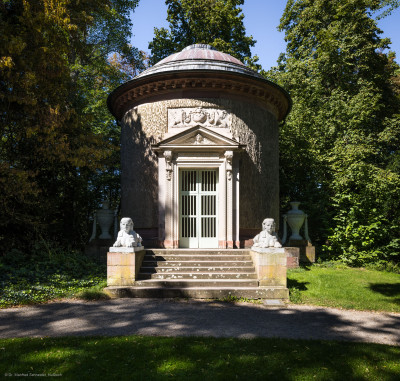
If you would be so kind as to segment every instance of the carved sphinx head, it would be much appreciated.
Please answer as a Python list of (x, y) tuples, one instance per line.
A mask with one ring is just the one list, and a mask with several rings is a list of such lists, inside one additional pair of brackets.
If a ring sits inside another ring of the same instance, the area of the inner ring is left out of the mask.
[(120, 222), (120, 230), (122, 230), (128, 233), (133, 230), (134, 224), (133, 225), (133, 220), (130, 218), (122, 218)]
[(267, 233), (272, 235), (275, 231), (275, 222), (273, 218), (268, 218), (264, 219), (264, 220), (262, 224), (262, 228), (264, 232), (265, 230)]

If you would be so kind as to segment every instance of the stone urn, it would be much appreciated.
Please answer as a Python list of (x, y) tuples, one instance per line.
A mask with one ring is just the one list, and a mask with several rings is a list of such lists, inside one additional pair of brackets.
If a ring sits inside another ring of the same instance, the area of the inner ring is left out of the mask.
[(207, 115), (203, 109), (199, 108), (192, 113), (192, 118), (194, 122), (199, 123), (204, 123), (207, 119)]
[(109, 208), (109, 203), (108, 201), (104, 201), (102, 205), (102, 209), (97, 210), (96, 217), (101, 230), (101, 234), (98, 239), (112, 239), (112, 237), (109, 233), (109, 231), (112, 225), (114, 218), (114, 211), (110, 209)]
[(306, 214), (302, 211), (298, 209), (300, 202), (290, 202), (290, 204), (292, 208), (291, 210), (287, 212), (287, 222), (289, 225), (291, 229), (292, 233), (290, 237), (289, 236), (289, 240), (303, 240), (303, 238), (299, 233), (300, 229), (302, 226), (306, 218)]

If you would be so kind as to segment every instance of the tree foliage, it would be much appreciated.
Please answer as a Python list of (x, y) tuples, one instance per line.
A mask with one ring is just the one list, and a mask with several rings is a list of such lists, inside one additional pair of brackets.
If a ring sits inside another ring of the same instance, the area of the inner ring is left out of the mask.
[(252, 36), (246, 36), (245, 28), (243, 24), (243, 20), (244, 16), (240, 7), (244, 2), (244, 0), (165, 0), (168, 7), (168, 13), (169, 29), (163, 28), (154, 28), (155, 35), (153, 39), (149, 44), (149, 49), (151, 49), (151, 63), (154, 64), (171, 54), (181, 50), (187, 46), (197, 43), (200, 44), (210, 44), (219, 50), (229, 54), (243, 61), (251, 60), (251, 53), (250, 49), (256, 42)]
[(380, 19), (385, 17), (389, 15), (396, 9), (400, 6), (400, 1), (398, 0), (371, 0), (371, 8), (376, 11), (384, 11), (378, 15), (377, 14), (377, 19)]
[(86, 237), (86, 221), (94, 200), (92, 190), (108, 177), (115, 178), (117, 142), (117, 130), (115, 124), (106, 110), (105, 101), (107, 93), (127, 76), (108, 60), (110, 53), (117, 52), (130, 62), (140, 62), (140, 52), (128, 45), (131, 25), (129, 14), (136, 6), (138, 0), (89, 0), (85, 1), (63, 0), (4, 0), (0, 6), (0, 35), (4, 37), (0, 46), (0, 206), (0, 247), (29, 247), (33, 241), (40, 239), (53, 239), (75, 245), (82, 243)]
[(280, 57), (277, 68), (268, 74), (290, 92), (293, 100), (293, 109), (281, 130), (281, 188), (284, 205), (290, 198), (304, 200), (304, 209), (309, 211), (313, 225), (314, 239), (323, 244), (326, 253), (354, 264), (377, 260), (400, 259), (400, 215), (398, 207), (400, 200), (400, 180), (398, 147), (400, 142), (399, 88), (395, 78), (399, 68), (392, 55), (383, 53), (389, 46), (390, 40), (380, 38), (381, 33), (370, 13), (379, 7), (379, 3), (363, 0), (288, 0), (279, 28), (284, 31), (287, 44), (286, 53)]

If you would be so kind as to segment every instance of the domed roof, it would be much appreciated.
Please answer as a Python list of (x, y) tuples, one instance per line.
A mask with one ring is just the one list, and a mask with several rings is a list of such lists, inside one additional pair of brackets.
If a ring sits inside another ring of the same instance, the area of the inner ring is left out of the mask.
[(171, 55), (158, 62), (156, 65), (161, 65), (169, 62), (176, 61), (201, 59), (206, 60), (224, 61), (244, 66), (242, 62), (228, 54), (219, 51), (215, 48), (210, 45), (204, 44), (196, 44), (185, 47), (181, 52), (179, 52)]
[(141, 73), (137, 78), (169, 71), (205, 70), (218, 70), (227, 71), (254, 76), (255, 77), (261, 77), (259, 74), (245, 66), (240, 60), (228, 54), (219, 51), (210, 45), (204, 44), (195, 44), (186, 47), (182, 51), (173, 54), (160, 61), (150, 68)]
[(133, 105), (145, 100), (160, 99), (168, 94), (180, 97), (185, 93), (192, 97), (197, 92), (197, 96), (206, 96), (216, 92), (218, 97), (224, 92), (228, 96), (235, 95), (258, 99), (268, 104), (277, 116), (278, 120), (282, 120), (290, 110), (291, 102), (290, 97), (286, 91), (279, 86), (266, 79), (255, 71), (245, 66), (241, 61), (206, 44), (195, 44), (187, 47), (182, 50), (167, 57), (129, 81), (119, 86), (108, 96), (107, 105), (112, 114), (120, 121), (124, 114)]

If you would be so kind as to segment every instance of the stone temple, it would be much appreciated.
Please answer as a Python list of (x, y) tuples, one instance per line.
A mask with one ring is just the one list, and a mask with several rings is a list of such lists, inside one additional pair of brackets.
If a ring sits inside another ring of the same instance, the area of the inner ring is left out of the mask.
[(108, 106), (121, 127), (122, 186), (121, 201), (121, 216), (132, 217), (137, 232), (143, 237), (145, 246), (169, 249), (187, 248), (225, 249), (249, 247), (252, 237), (259, 233), (262, 221), (268, 216), (279, 222), (278, 123), (283, 120), (289, 111), (291, 103), (289, 96), (282, 88), (260, 76), (237, 59), (210, 46), (196, 44), (169, 56), (112, 92), (108, 99)]

